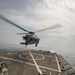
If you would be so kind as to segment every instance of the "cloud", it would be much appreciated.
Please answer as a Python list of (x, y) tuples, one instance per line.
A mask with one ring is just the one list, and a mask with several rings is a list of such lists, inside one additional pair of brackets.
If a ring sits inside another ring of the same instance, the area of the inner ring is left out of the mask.
[[(2, 11), (2, 15), (3, 14), (9, 19), (18, 24), (23, 26), (27, 26), (33, 29), (32, 30), (34, 29), (34, 31), (36, 31), (40, 29), (47, 28), (45, 27), (51, 26), (57, 23), (60, 23), (62, 26), (63, 27), (55, 30), (49, 31), (44, 32), (47, 33), (47, 37), (49, 34), (49, 36), (53, 36), (53, 37), (57, 35), (60, 37), (69, 37), (75, 34), (75, 25), (74, 27), (75, 22), (74, 19), (75, 21), (74, 10), (75, 2), (72, 0), (65, 0), (67, 1), (63, 0), (56, 0), (58, 1), (54, 0), (24, 0), (26, 1), (22, 0), (22, 1), (19, 0), (17, 4), (17, 0), (11, 1), (8, 0), (6, 3), (7, 5), (9, 2), (9, 8), (6, 7), (6, 9)], [(73, 9), (73, 11), (70, 11), (70, 9)], [(60, 36), (59, 33), (56, 32), (60, 32)]]

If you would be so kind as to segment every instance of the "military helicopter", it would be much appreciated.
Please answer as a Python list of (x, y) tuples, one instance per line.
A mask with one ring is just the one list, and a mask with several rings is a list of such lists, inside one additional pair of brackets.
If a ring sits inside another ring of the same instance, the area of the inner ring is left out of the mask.
[(22, 44), (26, 46), (28, 45), (35, 44), (36, 47), (40, 40), (40, 38), (38, 38), (35, 34), (35, 33), (48, 30), (53, 29), (60, 28), (61, 26), (59, 23), (55, 25), (42, 29), (34, 32), (29, 31), (23, 28), (11, 21), (5, 17), (1, 15), (0, 14), (0, 19), (7, 22), (8, 23), (9, 23), (14, 26), (15, 26), (20, 29), (28, 33), (18, 33), (16, 34), (24, 35), (23, 38), (23, 40), (25, 40), (24, 44), (23, 42), (20, 42), (20, 44)]

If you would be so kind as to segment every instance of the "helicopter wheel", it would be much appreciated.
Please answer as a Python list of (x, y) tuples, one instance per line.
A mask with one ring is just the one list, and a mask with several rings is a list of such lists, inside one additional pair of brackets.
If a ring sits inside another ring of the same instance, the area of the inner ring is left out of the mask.
[(34, 45), (37, 47), (37, 44)]
[(25, 47), (27, 47), (27, 44), (29, 43), (25, 43)]

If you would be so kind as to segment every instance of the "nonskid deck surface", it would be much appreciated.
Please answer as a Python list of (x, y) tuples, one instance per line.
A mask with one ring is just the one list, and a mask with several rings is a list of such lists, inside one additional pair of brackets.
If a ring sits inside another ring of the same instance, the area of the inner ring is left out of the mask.
[(44, 70), (45, 70), (48, 75), (52, 75), (61, 74), (61, 71), (57, 56), (57, 54), (56, 53), (52, 53), (43, 51), (36, 51), (32, 50), (29, 52), (31, 52), (33, 56), (33, 58), (32, 58), (30, 53), (28, 52), (30, 51), (18, 51), (2, 54), (0, 54), (0, 62), (5, 62), (8, 66), (8, 71), (9, 75), (38, 75), (39, 71), (38, 73), (38, 67), (41, 72)]
[(58, 55), (58, 57), (59, 63), (61, 67), (61, 71), (62, 71), (64, 75), (75, 75), (75, 71), (67, 61), (60, 55)]

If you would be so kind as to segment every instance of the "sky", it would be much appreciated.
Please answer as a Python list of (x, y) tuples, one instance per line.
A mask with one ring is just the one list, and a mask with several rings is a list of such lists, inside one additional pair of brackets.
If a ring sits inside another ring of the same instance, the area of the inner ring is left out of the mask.
[[(41, 47), (52, 48), (65, 52), (72, 52), (72, 50), (75, 54), (74, 48), (75, 49), (74, 45), (75, 43), (75, 0), (0, 0), (0, 15), (3, 15), (4, 16), (15, 23), (24, 28), (27, 30), (32, 31), (36, 31), (50, 26), (55, 25), (59, 23), (62, 27), (60, 28), (55, 29), (41, 32), (40, 33), (36, 33), (37, 36), (41, 39), (39, 44), (37, 48)], [(5, 22), (0, 19), (0, 43), (16, 44), (20, 44), (19, 43), (24, 40), (22, 40), (22, 36), (21, 35), (17, 35), (16, 33), (23, 32), (25, 32), (13, 26), (12, 25)], [(31, 47), (35, 48), (34, 46), (29, 46), (27, 47)]]

